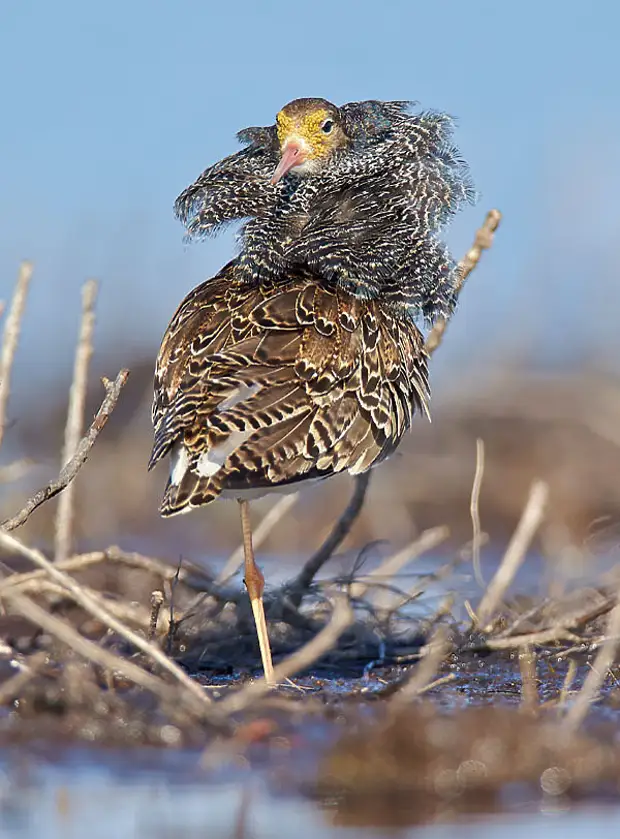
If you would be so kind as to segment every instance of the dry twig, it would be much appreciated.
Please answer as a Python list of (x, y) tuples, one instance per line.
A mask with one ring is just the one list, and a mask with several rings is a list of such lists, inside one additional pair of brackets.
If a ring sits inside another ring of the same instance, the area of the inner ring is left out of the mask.
[[(93, 351), (93, 335), (95, 320), (95, 306), (97, 294), (97, 282), (89, 279), (84, 285), (82, 291), (82, 316), (75, 357), (73, 377), (70, 393), (68, 412), (65, 430), (64, 445), (61, 460), (62, 468), (75, 456), (83, 431), (89, 366)], [(74, 501), (75, 485), (74, 481), (69, 481), (59, 499), (55, 524), (55, 548), (54, 553), (55, 561), (64, 560), (70, 555), (74, 514)]]
[[(50, 577), (66, 589), (77, 603), (95, 618), (127, 640), (131, 644), (168, 672), (202, 703), (207, 711), (211, 705), (211, 700), (199, 685), (194, 681), (158, 647), (131, 630), (108, 611), (102, 604), (85, 592), (84, 588), (69, 576), (61, 571), (40, 552), (28, 547), (9, 534), (0, 530), (0, 545), (25, 557), (41, 568), (45, 569)], [(3, 597), (15, 598), (15, 591), (4, 592)]]
[[(118, 548), (113, 546), (104, 551), (99, 551), (83, 554), (79, 554), (56, 564), (59, 570), (75, 572), (84, 570), (104, 562), (112, 562), (143, 571), (159, 577), (165, 581), (170, 581), (176, 577), (177, 569), (163, 561), (134, 552), (125, 552)], [(179, 580), (189, 588), (200, 591), (209, 590), (213, 597), (218, 596), (228, 600), (228, 592), (217, 588), (211, 593), (212, 580), (199, 568), (194, 569), (184, 566), (180, 569)], [(32, 571), (12, 574), (0, 582), (0, 597), (5, 589), (14, 587), (27, 586), (49, 576), (43, 568)], [(236, 593), (230, 591), (231, 597)]]
[[(79, 584), (82, 592), (91, 597), (116, 618), (131, 626), (140, 628), (146, 633), (150, 627), (151, 611), (141, 604), (121, 599), (114, 599), (106, 596), (99, 591), (83, 584)], [(45, 578), (31, 580), (11, 589), (30, 595), (40, 595), (50, 598), (53, 602), (54, 606), (58, 606), (60, 601), (67, 599), (79, 604), (71, 592), (67, 591), (65, 587), (51, 580), (46, 576)]]
[(526, 645), (519, 653), (519, 663), (521, 678), (521, 700), (523, 709), (527, 711), (532, 711), (538, 706), (539, 702), (537, 677), (536, 656), (534, 649), (531, 645)]
[[(459, 280), (456, 290), (456, 295), (459, 295), (465, 282), (472, 271), (477, 265), (481, 257), (483, 251), (488, 249), (492, 246), (494, 235), (501, 221), (501, 214), (497, 209), (492, 209), (488, 213), (482, 226), (477, 231), (473, 245), (459, 264)], [(425, 348), (430, 356), (440, 345), (449, 322), (447, 318), (440, 318), (434, 325), (427, 338)]]
[(487, 631), (491, 629), (487, 625), (515, 576), (524, 559), (531, 542), (544, 517), (548, 495), (548, 485), (539, 480), (532, 485), (528, 499), (516, 529), (506, 551), (502, 561), (484, 594), (477, 611), (479, 626)]
[(606, 625), (605, 632), (606, 640), (598, 652), (591, 669), (585, 679), (582, 687), (566, 714), (563, 726), (566, 731), (572, 733), (577, 729), (587, 715), (589, 707), (595, 700), (611, 666), (614, 662), (620, 641), (620, 592), (619, 590), (617, 603), (610, 613)]
[(470, 512), (472, 523), (473, 536), (472, 541), (472, 564), (475, 578), (478, 584), (484, 589), (485, 584), (481, 567), (481, 525), (479, 507), (479, 500), (485, 465), (485, 454), (484, 441), (479, 438), (476, 441), (476, 466), (472, 488), (470, 503)]
[(119, 373), (114, 382), (103, 379), (106, 395), (87, 433), (81, 440), (73, 457), (61, 470), (58, 479), (53, 481), (33, 495), (16, 515), (2, 523), (1, 528), (6, 531), (11, 531), (24, 524), (35, 510), (44, 503), (58, 494), (74, 479), (80, 468), (84, 465), (97, 438), (104, 427), (119, 398), (122, 389), (129, 375), (129, 370), (123, 369)]
[(151, 612), (149, 622), (149, 631), (148, 635), (149, 641), (153, 641), (156, 635), (159, 615), (161, 607), (164, 601), (164, 596), (163, 592), (159, 590), (154, 590), (151, 595)]
[(441, 625), (436, 630), (421, 652), (421, 658), (415, 668), (412, 676), (407, 678), (391, 700), (392, 707), (398, 707), (410, 701), (424, 691), (432, 680), (442, 663), (449, 653), (452, 647), (448, 630), (445, 626)]
[(166, 700), (178, 702), (181, 698), (178, 690), (136, 664), (106, 649), (82, 636), (67, 622), (48, 612), (28, 597), (20, 593), (14, 591), (5, 594), (4, 598), (14, 610), (64, 643), (88, 661), (92, 662), (113, 672), (117, 672), (135, 684), (147, 689)]
[(6, 425), (6, 413), (10, 391), (12, 367), (21, 329), (21, 323), (33, 270), (31, 262), (23, 261), (20, 267), (18, 277), (3, 331), (2, 347), (0, 355), (0, 447), (1, 447)]
[[(349, 590), (351, 597), (360, 598), (365, 594), (371, 585), (378, 582), (384, 583), (393, 577), (405, 566), (439, 545), (449, 537), (449, 530), (446, 526), (427, 529), (415, 540), (403, 549), (388, 557), (376, 568), (367, 574), (357, 578), (351, 585)], [(376, 606), (380, 605), (381, 595), (377, 591), (372, 599)]]
[(565, 708), (577, 671), (577, 664), (575, 660), (571, 658), (568, 662), (567, 670), (563, 681), (562, 688), (560, 693), (559, 702), (560, 707)]

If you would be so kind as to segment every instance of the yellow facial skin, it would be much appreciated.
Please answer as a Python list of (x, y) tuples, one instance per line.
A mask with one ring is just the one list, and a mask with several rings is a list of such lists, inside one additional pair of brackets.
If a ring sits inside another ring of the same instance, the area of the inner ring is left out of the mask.
[[(304, 149), (306, 161), (315, 160), (329, 156), (332, 151), (346, 143), (346, 138), (342, 130), (331, 114), (326, 109), (320, 108), (299, 114), (291, 115), (283, 109), (277, 114), (276, 123), (278, 138), (282, 151), (289, 142), (297, 142)], [(322, 127), (328, 119), (334, 123), (331, 132), (327, 134)]]

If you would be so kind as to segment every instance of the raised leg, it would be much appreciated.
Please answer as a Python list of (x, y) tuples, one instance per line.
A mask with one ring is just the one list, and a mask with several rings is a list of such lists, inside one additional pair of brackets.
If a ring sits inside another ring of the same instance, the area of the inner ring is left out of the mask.
[(257, 566), (255, 562), (252, 540), (252, 533), (249, 515), (249, 506), (248, 501), (239, 501), (241, 516), (245, 561), (245, 569), (244, 580), (250, 598), (259, 644), (265, 678), (268, 684), (274, 685), (273, 666), (263, 602), (264, 577), (261, 571)]

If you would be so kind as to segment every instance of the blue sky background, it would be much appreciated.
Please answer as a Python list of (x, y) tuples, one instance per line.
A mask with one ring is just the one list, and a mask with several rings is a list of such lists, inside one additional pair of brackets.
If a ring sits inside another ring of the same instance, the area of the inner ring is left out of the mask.
[(8, 296), (20, 258), (34, 259), (36, 271), (15, 378), (23, 395), (70, 368), (82, 280), (93, 275), (101, 281), (97, 345), (110, 344), (118, 361), (129, 360), (135, 348), (154, 353), (167, 320), (187, 290), (220, 267), (233, 253), (232, 234), (206, 244), (183, 245), (181, 225), (172, 216), (173, 199), (205, 166), (236, 149), (235, 132), (246, 125), (271, 123), (280, 106), (297, 96), (323, 96), (338, 103), (365, 98), (410, 98), (459, 117), (458, 142), (471, 167), (481, 196), (479, 205), (461, 214), (448, 236), (457, 256), (466, 248), (486, 209), (497, 205), (505, 215), (495, 248), (471, 280), (438, 364), (441, 372), (458, 377), (474, 375), (482, 361), (520, 346), (544, 362), (577, 361), (603, 349), (614, 364), (617, 353), (620, 163), (618, 140), (620, 133), (620, 5), (613, 0), (587, 3), (555, 0), (510, 2), (315, 0), (309, 2), (132, 0), (86, 3), (81, 0), (2, 0), (0, 7), (0, 297)]

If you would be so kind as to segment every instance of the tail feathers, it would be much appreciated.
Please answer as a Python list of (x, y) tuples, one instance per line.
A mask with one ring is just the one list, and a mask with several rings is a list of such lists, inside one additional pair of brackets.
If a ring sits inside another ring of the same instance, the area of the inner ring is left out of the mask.
[(178, 438), (179, 432), (178, 428), (174, 427), (174, 424), (165, 420), (158, 425), (155, 430), (154, 441), (147, 468), (149, 472), (162, 458), (168, 454)]
[(202, 477), (189, 470), (184, 474), (179, 483), (174, 483), (169, 479), (165, 488), (160, 507), (161, 516), (167, 517), (188, 512), (196, 507), (203, 506), (216, 500), (222, 490), (217, 481), (210, 477)]

